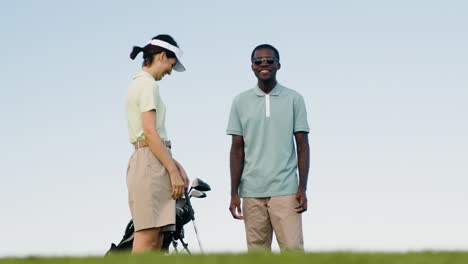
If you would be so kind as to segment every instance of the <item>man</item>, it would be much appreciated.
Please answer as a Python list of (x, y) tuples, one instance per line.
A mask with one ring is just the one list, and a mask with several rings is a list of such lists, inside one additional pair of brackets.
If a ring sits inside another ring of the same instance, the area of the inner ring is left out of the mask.
[[(230, 153), (231, 199), (229, 210), (235, 219), (244, 220), (247, 240), (248, 249), (264, 249), (271, 250), (272, 236), (274, 230), (280, 249), (303, 249), (302, 219), (301, 214), (307, 210), (307, 202), (306, 193), (309, 164), (308, 124), (304, 100), (300, 94), (279, 84), (276, 79), (276, 73), (281, 67), (279, 53), (272, 45), (264, 44), (256, 47), (252, 52), (251, 59), (252, 63), (251, 67), (258, 81), (256, 87), (240, 94), (233, 101), (227, 130), (227, 134), (232, 135), (232, 144)], [(297, 153), (297, 161), (294, 145), (295, 138)], [(299, 173), (299, 184), (298, 182), (296, 169)]]

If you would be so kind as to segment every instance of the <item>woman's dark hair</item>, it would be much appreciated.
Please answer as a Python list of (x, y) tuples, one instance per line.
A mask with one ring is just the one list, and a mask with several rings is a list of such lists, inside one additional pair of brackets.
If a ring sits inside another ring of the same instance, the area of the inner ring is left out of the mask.
[[(148, 44), (142, 48), (137, 46), (134, 46), (132, 52), (130, 53), (130, 57), (133, 61), (139, 53), (143, 51), (143, 66), (150, 66), (152, 63), (155, 55), (162, 52), (165, 52), (167, 57), (170, 58), (176, 58), (176, 55), (171, 51), (161, 47), (150, 44)], [(151, 39), (155, 40), (156, 39), (164, 41), (174, 46), (179, 47), (177, 43), (170, 35), (163, 34), (155, 36)]]
[(276, 48), (269, 44), (261, 44), (254, 48), (251, 55), (251, 61), (254, 57), (254, 54), (256, 50), (261, 49), (265, 49), (263, 48), (269, 49), (273, 51), (279, 63), (280, 59), (280, 58), (278, 50)]

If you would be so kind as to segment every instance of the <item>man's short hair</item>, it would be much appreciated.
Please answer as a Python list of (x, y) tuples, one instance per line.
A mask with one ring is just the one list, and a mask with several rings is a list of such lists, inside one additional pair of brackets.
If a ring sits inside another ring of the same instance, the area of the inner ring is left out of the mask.
[(251, 61), (254, 57), (254, 54), (256, 50), (261, 49), (269, 49), (273, 51), (279, 63), (280, 59), (280, 58), (278, 50), (276, 48), (269, 44), (261, 44), (254, 48), (251, 55)]

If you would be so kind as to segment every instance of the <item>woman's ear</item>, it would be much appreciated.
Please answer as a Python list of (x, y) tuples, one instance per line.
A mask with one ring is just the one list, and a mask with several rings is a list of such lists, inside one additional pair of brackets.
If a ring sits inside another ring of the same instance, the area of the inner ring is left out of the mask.
[(160, 57), (161, 61), (166, 61), (167, 60), (167, 56), (166, 52), (161, 52), (160, 55), (161, 59)]
[(158, 53), (153, 56), (155, 56), (154, 59), (155, 61), (162, 62), (167, 59), (166, 56), (165, 52), (160, 52), (162, 53)]
[(161, 59), (161, 53), (157, 53), (159, 54), (155, 54), (153, 58), (154, 63), (155, 62), (158, 61), (158, 63)]

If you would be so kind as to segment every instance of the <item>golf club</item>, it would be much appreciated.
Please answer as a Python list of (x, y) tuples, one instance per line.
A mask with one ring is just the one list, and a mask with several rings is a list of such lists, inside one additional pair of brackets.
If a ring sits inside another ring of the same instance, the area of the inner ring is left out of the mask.
[(195, 178), (192, 182), (190, 190), (194, 189), (200, 191), (206, 192), (211, 190), (211, 188), (207, 183), (202, 180), (198, 178)]
[[(192, 213), (191, 216), (192, 223), (194, 227), (194, 229), (197, 239), (200, 249), (201, 253), (204, 253), (200, 238), (198, 231), (197, 225), (196, 225), (194, 213)], [(187, 205), (188, 205), (192, 212), (193, 212), (192, 205), (191, 206), (190, 196), (189, 196), (187, 191), (184, 192), (184, 193), (186, 200)], [(194, 181), (197, 180), (196, 178)]]
[(189, 194), (189, 197), (201, 198), (205, 198), (207, 196), (206, 193), (195, 189), (196, 190), (192, 190)]

